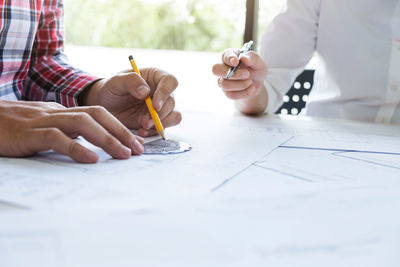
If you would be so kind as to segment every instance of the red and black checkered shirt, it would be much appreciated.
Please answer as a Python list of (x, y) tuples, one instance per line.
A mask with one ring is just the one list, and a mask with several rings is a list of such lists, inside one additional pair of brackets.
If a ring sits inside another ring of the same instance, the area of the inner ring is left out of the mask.
[(77, 106), (77, 96), (87, 85), (97, 79), (69, 65), (63, 50), (64, 41), (63, 22), (63, 5), (62, 0), (0, 0), (0, 99), (46, 101), (56, 101), (68, 107)]

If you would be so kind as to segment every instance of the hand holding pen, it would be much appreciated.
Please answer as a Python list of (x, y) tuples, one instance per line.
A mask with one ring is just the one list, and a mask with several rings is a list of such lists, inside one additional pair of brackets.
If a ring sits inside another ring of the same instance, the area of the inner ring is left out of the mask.
[(267, 67), (260, 55), (253, 51), (251, 51), (252, 46), (252, 42), (250, 42), (245, 44), (241, 50), (232, 48), (225, 50), (222, 56), (222, 63), (216, 64), (213, 67), (213, 74), (219, 77), (218, 83), (227, 97), (234, 100), (248, 99), (249, 98), (256, 97), (260, 92), (261, 88), (264, 88), (264, 83), (267, 73)]
[(226, 76), (226, 79), (230, 79), (235, 73), (236, 71), (240, 66), (240, 60), (242, 55), (249, 52), (253, 47), (253, 41), (249, 41), (248, 43), (245, 43), (240, 51), (239, 56), (239, 62), (236, 66), (232, 66), (229, 70)]

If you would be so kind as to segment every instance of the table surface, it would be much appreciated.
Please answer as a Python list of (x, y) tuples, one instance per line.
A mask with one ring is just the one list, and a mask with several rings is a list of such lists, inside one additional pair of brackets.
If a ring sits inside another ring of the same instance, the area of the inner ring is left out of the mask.
[[(224, 187), (215, 194), (207, 194), (212, 205), (197, 207), (201, 211), (199, 221), (203, 220), (209, 223), (205, 229), (195, 223), (198, 213), (192, 218), (184, 212), (173, 213), (180, 219), (171, 218), (164, 223), (164, 214), (146, 217), (132, 218), (127, 215), (116, 223), (117, 225), (126, 221), (133, 225), (138, 224), (137, 228), (122, 224), (121, 229), (131, 229), (130, 233), (120, 232), (116, 229), (103, 228), (82, 230), (80, 237), (64, 229), (69, 245), (81, 242), (102, 242), (101, 236), (92, 240), (99, 233), (111, 231), (120, 237), (116, 246), (130, 254), (130, 243), (126, 243), (125, 234), (132, 234), (132, 241), (141, 236), (149, 251), (164, 253), (164, 249), (175, 247), (165, 243), (169, 238), (183, 241), (176, 244), (177, 254), (193, 245), (191, 241), (199, 239), (210, 245), (207, 235), (196, 236), (198, 228), (205, 232), (214, 230), (215, 236), (223, 232), (225, 239), (218, 239), (217, 245), (222, 242), (218, 248), (229, 248), (233, 244), (239, 245), (234, 237), (238, 234), (249, 247), (255, 246), (257, 253), (284, 262), (290, 259), (296, 262), (314, 254), (333, 257), (334, 261), (324, 261), (326, 266), (345, 266), (344, 259), (354, 260), (352, 266), (371, 266), (396, 254), (390, 254), (400, 239), (397, 239), (399, 196), (400, 161), (388, 155), (360, 157), (320, 151), (279, 148), (237, 175), (234, 180), (224, 180)], [(233, 126), (246, 127), (255, 133), (266, 132), (277, 134), (302, 135), (325, 132), (331, 133), (340, 138), (336, 133), (349, 133), (351, 142), (357, 143), (363, 140), (400, 136), (400, 126), (304, 117), (276, 116), (245, 117), (235, 112), (232, 103), (225, 98), (218, 88), (210, 70), (213, 63), (221, 56), (217, 53), (188, 53), (144, 51), (136, 57), (141, 66), (159, 65), (178, 74), (181, 84), (176, 94), (178, 107), (182, 110), (184, 119), (197, 112), (210, 116), (221, 114), (227, 118), (235, 118)], [(108, 74), (98, 66), (110, 65), (109, 72), (130, 67), (125, 55), (132, 53), (129, 49), (116, 50), (69, 47), (73, 63), (100, 76)], [(2, 202), (0, 206), (0, 216), (12, 214), (23, 214), (24, 209)], [(187, 68), (189, 55), (199, 68), (188, 75), (183, 75)], [(153, 228), (167, 237), (158, 239), (155, 235), (142, 235)], [(69, 252), (73, 255), (80, 255), (79, 247), (71, 246)], [(213, 246), (205, 246), (209, 257), (213, 258)], [(97, 54), (104, 55), (102, 64), (96, 64)], [(259, 240), (264, 240), (268, 246), (260, 248)], [(384, 266), (399, 266), (396, 260)], [(94, 256), (86, 259), (101, 259), (97, 251)], [(18, 231), (26, 229), (22, 221), (19, 229), (16, 225)], [(224, 250), (222, 256), (231, 255), (231, 251)], [(186, 235), (180, 234), (182, 229), (188, 229)], [(244, 250), (236, 247), (236, 251), (239, 255)], [(35, 224), (40, 226), (42, 222), (39, 217)], [(169, 189), (167, 179), (162, 185)], [(294, 266), (282, 264), (273, 264), (273, 266)], [(180, 235), (171, 237), (174, 231)], [(199, 250), (195, 247), (189, 254)], [(320, 173), (314, 170), (321, 166)], [(147, 210), (136, 211), (145, 214)], [(143, 225), (153, 226), (144, 229)], [(169, 67), (170, 62), (177, 63)], [(153, 247), (160, 241), (159, 247)], [(233, 223), (226, 224), (227, 219)], [(239, 228), (244, 225), (253, 226)], [(214, 222), (219, 226), (214, 228)], [(184, 224), (187, 219), (190, 223)]]

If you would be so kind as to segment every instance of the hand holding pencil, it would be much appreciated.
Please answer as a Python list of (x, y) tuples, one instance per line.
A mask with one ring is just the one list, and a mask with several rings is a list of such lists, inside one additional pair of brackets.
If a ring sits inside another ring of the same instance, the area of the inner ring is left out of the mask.
[(128, 128), (138, 130), (138, 135), (145, 137), (156, 135), (158, 134), (154, 123), (145, 100), (150, 97), (152, 101), (152, 106), (158, 115), (161, 123), (164, 128), (171, 127), (180, 123), (182, 114), (175, 110), (175, 101), (172, 94), (176, 89), (178, 85), (177, 79), (172, 75), (165, 71), (155, 68), (147, 68), (139, 69), (142, 77), (131, 69), (119, 73), (111, 78), (100, 80), (93, 84), (90, 89), (83, 92), (79, 99), (79, 105), (96, 105), (103, 106)]
[[(159, 135), (165, 140), (164, 128), (157, 112), (154, 108), (153, 105), (152, 101), (150, 96), (147, 96), (145, 100), (146, 105), (149, 110), (150, 115), (154, 123), (156, 129)], [(134, 56), (129, 56), (129, 60), (131, 64), (133, 71), (139, 75), (141, 78), (142, 76), (140, 70), (139, 70), (133, 57)]]

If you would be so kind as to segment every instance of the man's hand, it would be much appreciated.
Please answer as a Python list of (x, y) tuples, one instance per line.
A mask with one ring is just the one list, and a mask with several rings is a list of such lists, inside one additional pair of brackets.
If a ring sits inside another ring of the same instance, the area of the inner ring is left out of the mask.
[(108, 79), (101, 80), (92, 85), (80, 98), (80, 103), (84, 105), (99, 105), (104, 107), (123, 123), (127, 127), (131, 129), (139, 129), (138, 134), (144, 137), (157, 134), (152, 120), (144, 100), (147, 96), (151, 96), (153, 102), (153, 106), (158, 113), (164, 127), (170, 127), (179, 124), (181, 120), (181, 114), (174, 110), (175, 106), (175, 102), (172, 94), (178, 85), (177, 79), (173, 76), (161, 70), (153, 68), (141, 69), (142, 78), (137, 74), (131, 71), (126, 71)]
[(268, 100), (267, 94), (263, 83), (267, 74), (267, 67), (265, 63), (259, 55), (252, 51), (249, 52), (240, 56), (241, 65), (230, 79), (225, 79), (229, 69), (238, 65), (240, 50), (238, 49), (227, 49), (222, 56), (223, 63), (214, 65), (212, 70), (214, 75), (219, 76), (218, 83), (227, 97), (236, 101), (236, 105), (242, 112), (252, 114), (263, 112), (267, 106)]
[(22, 157), (34, 155), (35, 153), (52, 149), (59, 153), (66, 155), (79, 162), (86, 163), (94, 163), (98, 161), (98, 155), (74, 141), (77, 136), (82, 136), (91, 143), (102, 148), (113, 157), (119, 159), (127, 159), (133, 154), (137, 155), (143, 153), (143, 139), (134, 135), (121, 123), (106, 110), (104, 108), (96, 106), (92, 107), (66, 108), (56, 103), (42, 102), (29, 102), (0, 100), (0, 156)]

